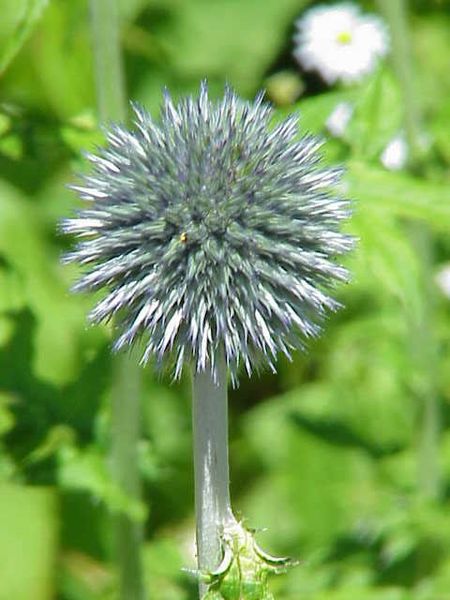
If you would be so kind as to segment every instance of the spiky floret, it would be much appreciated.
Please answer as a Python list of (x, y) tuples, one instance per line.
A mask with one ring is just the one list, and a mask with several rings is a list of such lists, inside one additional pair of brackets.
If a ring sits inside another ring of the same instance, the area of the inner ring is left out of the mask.
[(211, 102), (205, 82), (196, 98), (188, 97), (175, 104), (166, 92), (158, 124), (142, 107), (135, 105), (135, 128), (132, 132), (117, 124), (107, 132), (107, 146), (91, 156), (92, 170), (75, 189), (91, 204), (63, 223), (63, 230), (80, 238), (77, 248), (66, 258), (87, 267), (85, 273), (74, 287), (75, 291), (106, 289), (108, 293), (93, 309), (90, 316), (93, 322), (106, 321), (118, 314), (116, 349), (131, 344), (144, 333), (146, 344), (143, 362), (153, 357), (160, 366), (167, 357), (174, 360), (174, 372), (177, 377), (187, 361), (198, 371), (210, 369), (215, 373), (214, 357), (218, 348), (223, 348), (233, 378), (242, 364), (249, 374), (260, 364), (273, 365), (277, 352), (287, 354), (303, 345), (305, 338), (318, 334), (324, 313), (339, 306), (326, 292), (338, 280), (347, 280), (347, 270), (334, 263), (334, 257), (351, 249), (352, 239), (340, 231), (341, 222), (349, 215), (348, 203), (331, 189), (339, 181), (340, 171), (321, 166), (318, 139), (308, 135), (298, 139), (298, 116), (291, 116), (272, 126), (272, 110), (259, 95), (253, 103), (240, 100), (231, 89), (226, 89), (223, 100)]

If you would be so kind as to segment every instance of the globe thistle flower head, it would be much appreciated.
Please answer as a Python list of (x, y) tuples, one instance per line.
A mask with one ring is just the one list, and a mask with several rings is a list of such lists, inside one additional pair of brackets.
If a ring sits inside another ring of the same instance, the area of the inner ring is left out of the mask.
[(339, 81), (345, 84), (357, 82), (374, 70), (378, 62), (389, 51), (389, 38), (386, 26), (379, 16), (362, 13), (357, 5), (350, 3), (342, 3), (334, 5), (319, 5), (308, 10), (296, 23), (297, 31), (294, 39), (295, 45), (294, 56), (305, 71), (316, 71), (329, 86)]
[(341, 222), (349, 215), (348, 203), (331, 189), (339, 181), (340, 171), (321, 166), (318, 140), (310, 135), (298, 139), (298, 117), (292, 116), (272, 126), (272, 111), (259, 95), (253, 103), (240, 100), (230, 88), (218, 102), (210, 100), (205, 82), (197, 97), (188, 97), (175, 104), (166, 92), (158, 123), (142, 107), (134, 106), (135, 126), (132, 132), (117, 124), (106, 133), (106, 147), (89, 156), (93, 170), (74, 188), (89, 205), (63, 223), (63, 231), (80, 239), (76, 248), (66, 259), (80, 263), (86, 270), (74, 288), (77, 292), (104, 289), (106, 293), (89, 315), (94, 323), (113, 318), (118, 333), (115, 349), (132, 344), (143, 334), (146, 343), (143, 361), (153, 358), (159, 366), (169, 361), (178, 377), (185, 363), (191, 363), (196, 371), (210, 370), (216, 375), (215, 355), (222, 349), (234, 381), (242, 364), (249, 374), (261, 364), (272, 365), (279, 351), (289, 356), (292, 349), (303, 347), (306, 338), (317, 335), (326, 312), (339, 306), (327, 292), (337, 281), (347, 279), (347, 270), (335, 263), (335, 257), (351, 249), (352, 239), (340, 231)]

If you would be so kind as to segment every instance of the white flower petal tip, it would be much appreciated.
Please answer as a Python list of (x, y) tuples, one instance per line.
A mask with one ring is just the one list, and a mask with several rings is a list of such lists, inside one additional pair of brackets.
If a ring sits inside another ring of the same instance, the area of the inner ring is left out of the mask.
[(435, 276), (435, 281), (438, 287), (444, 296), (450, 299), (450, 263), (447, 263), (440, 268), (437, 272)]
[(354, 106), (348, 102), (339, 102), (329, 116), (325, 124), (326, 128), (331, 135), (336, 138), (342, 138), (344, 135), (354, 111)]
[(307, 11), (296, 23), (297, 31), (294, 38), (295, 45), (294, 56), (304, 70), (317, 72), (327, 84), (332, 85), (338, 82), (345, 84), (355, 83), (374, 70), (379, 62), (389, 51), (389, 36), (387, 28), (382, 19), (375, 15), (362, 13), (357, 5), (350, 3), (343, 3), (330, 6), (324, 5), (316, 6)]
[(408, 145), (403, 135), (399, 134), (393, 138), (387, 145), (380, 156), (380, 161), (385, 168), (391, 171), (400, 171), (406, 166), (409, 155), (409, 150)]

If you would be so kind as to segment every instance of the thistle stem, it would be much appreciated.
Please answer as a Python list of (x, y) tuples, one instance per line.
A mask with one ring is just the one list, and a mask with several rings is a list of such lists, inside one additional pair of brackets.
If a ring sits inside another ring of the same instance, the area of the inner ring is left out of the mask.
[[(111, 463), (113, 477), (125, 494), (136, 500), (140, 499), (141, 487), (137, 452), (140, 433), (140, 376), (138, 362), (127, 355), (118, 355), (114, 360), (111, 407)], [(91, 27), (93, 42), (95, 82), (99, 117), (103, 123), (112, 120), (126, 121), (125, 89), (120, 50), (118, 9), (116, 0), (90, 0)], [(143, 600), (145, 596), (141, 562), (141, 549), (143, 538), (143, 525), (124, 514), (118, 514), (114, 520), (115, 552), (119, 574), (120, 599), (125, 600)]]
[[(441, 418), (439, 400), (435, 384), (437, 357), (438, 353), (432, 325), (433, 319), (434, 295), (431, 277), (433, 263), (432, 240), (429, 229), (421, 223), (411, 222), (408, 226), (408, 233), (419, 263), (420, 273), (419, 283), (421, 295), (420, 310), (415, 314), (410, 313), (410, 333), (412, 353), (416, 376), (416, 393), (422, 406), (418, 464), (418, 485), (421, 496), (432, 501), (440, 497), (441, 490), (441, 474), (439, 452), (439, 438), (441, 427)], [(405, 132), (411, 156), (410, 163), (411, 170), (418, 170), (423, 160), (422, 133), (422, 114), (419, 97), (415, 86), (407, 12), (408, 5), (407, 0), (378, 0), (379, 6), (390, 26), (392, 42), (392, 54), (393, 64), (402, 93), (403, 99)]]
[[(193, 373), (192, 384), (193, 445), (194, 455), (196, 517), (197, 527), (197, 544), (198, 566), (201, 573), (214, 570), (222, 560), (221, 534), (224, 526), (235, 523), (235, 519), (231, 510), (229, 484), (228, 439), (227, 371), (224, 353), (220, 350), (214, 358), (217, 366), (217, 378), (215, 382), (209, 369)], [(205, 586), (200, 583), (200, 598), (205, 592)]]

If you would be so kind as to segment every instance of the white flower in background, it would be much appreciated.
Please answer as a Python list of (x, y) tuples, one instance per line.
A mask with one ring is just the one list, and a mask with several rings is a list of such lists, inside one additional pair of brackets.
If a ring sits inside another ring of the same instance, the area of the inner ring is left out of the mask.
[(436, 283), (443, 294), (448, 298), (450, 298), (450, 263), (446, 263), (440, 268), (436, 274), (435, 279)]
[(408, 145), (403, 134), (399, 134), (391, 139), (381, 154), (380, 159), (381, 162), (386, 169), (393, 171), (397, 171), (403, 169), (407, 163), (409, 152)]
[(329, 116), (325, 124), (326, 128), (332, 136), (339, 138), (343, 136), (354, 111), (354, 106), (349, 102), (339, 102), (335, 107)]
[(350, 3), (342, 3), (332, 6), (316, 6), (309, 10), (296, 22), (297, 30), (294, 40), (296, 45), (294, 55), (297, 60), (306, 71), (317, 71), (328, 84), (332, 84), (336, 82), (351, 83), (358, 81), (365, 75), (373, 71), (380, 58), (387, 54), (389, 47), (389, 38), (386, 26), (380, 17), (361, 13), (359, 7)]

